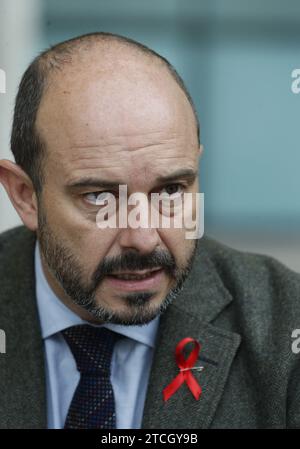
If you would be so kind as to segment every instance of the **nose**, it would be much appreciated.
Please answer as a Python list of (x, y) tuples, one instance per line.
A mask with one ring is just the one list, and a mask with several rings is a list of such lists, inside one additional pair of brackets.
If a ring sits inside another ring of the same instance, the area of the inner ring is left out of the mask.
[(141, 253), (149, 253), (155, 250), (155, 249), (160, 243), (160, 238), (156, 228), (138, 228), (134, 229), (130, 227), (120, 230), (119, 241), (120, 248), (124, 250), (132, 249), (137, 251)]

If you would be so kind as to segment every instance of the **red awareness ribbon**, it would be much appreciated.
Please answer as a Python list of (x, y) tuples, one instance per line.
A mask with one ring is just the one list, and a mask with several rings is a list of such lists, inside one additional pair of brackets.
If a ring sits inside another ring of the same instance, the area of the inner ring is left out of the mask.
[[(199, 385), (197, 381), (192, 374), (191, 369), (194, 365), (198, 357), (200, 350), (200, 345), (194, 338), (186, 337), (180, 341), (176, 347), (175, 354), (177, 364), (180, 369), (179, 373), (168, 386), (163, 389), (163, 395), (164, 401), (167, 401), (178, 389), (185, 381), (193, 395), (196, 400), (199, 399), (202, 392), (201, 386)], [(189, 342), (194, 342), (194, 348), (186, 360), (183, 356), (182, 351), (186, 344), (191, 343)]]

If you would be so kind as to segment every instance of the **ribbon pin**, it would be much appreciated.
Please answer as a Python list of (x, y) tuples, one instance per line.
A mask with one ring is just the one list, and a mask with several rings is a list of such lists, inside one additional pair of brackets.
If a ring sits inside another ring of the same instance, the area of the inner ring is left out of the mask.
[[(200, 345), (194, 338), (186, 337), (180, 341), (176, 347), (175, 353), (176, 361), (180, 371), (179, 373), (168, 386), (164, 388), (163, 393), (163, 397), (165, 402), (176, 392), (181, 385), (185, 382), (192, 393), (195, 399), (198, 400), (202, 392), (202, 388), (192, 374), (191, 370), (195, 370), (202, 371), (203, 367), (202, 366), (198, 367), (193, 366), (197, 360), (200, 350)], [(184, 347), (190, 342), (194, 342), (194, 348), (186, 360), (182, 353)]]

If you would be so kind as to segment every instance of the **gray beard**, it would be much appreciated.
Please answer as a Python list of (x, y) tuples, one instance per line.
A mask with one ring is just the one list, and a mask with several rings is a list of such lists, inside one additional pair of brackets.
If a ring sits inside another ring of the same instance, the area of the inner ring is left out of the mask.
[[(156, 293), (155, 291), (135, 292), (122, 295), (122, 298), (127, 307), (128, 311), (120, 313), (98, 304), (96, 300), (96, 291), (99, 284), (99, 275), (95, 276), (99, 269), (94, 273), (93, 280), (90, 285), (86, 285), (83, 280), (83, 272), (78, 260), (65, 245), (60, 244), (58, 239), (51, 233), (45, 219), (45, 216), (39, 212), (39, 228), (37, 233), (41, 251), (41, 255), (52, 274), (63, 289), (65, 293), (69, 296), (73, 303), (81, 307), (88, 312), (98, 323), (111, 323), (125, 325), (145, 325), (161, 314), (165, 312), (168, 307), (180, 293), (191, 270), (196, 252), (198, 240), (196, 239), (192, 253), (184, 269), (178, 269), (172, 256), (164, 254), (161, 258), (152, 259), (158, 267), (163, 260), (162, 266), (173, 267), (173, 271), (169, 267), (169, 272), (173, 277), (175, 281), (175, 286), (171, 288), (166, 296), (160, 305), (154, 308), (151, 303), (151, 299)], [(100, 277), (102, 280), (104, 276)]]

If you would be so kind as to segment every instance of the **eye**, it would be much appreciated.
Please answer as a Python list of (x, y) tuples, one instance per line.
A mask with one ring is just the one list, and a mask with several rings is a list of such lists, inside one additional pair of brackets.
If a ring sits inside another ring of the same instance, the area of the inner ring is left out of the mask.
[(163, 188), (162, 191), (163, 194), (166, 194), (166, 196), (174, 197), (182, 195), (182, 194), (184, 190), (184, 186), (181, 184), (177, 183), (175, 184), (171, 184)]
[(111, 192), (103, 191), (100, 191), (96, 192), (91, 192), (84, 194), (83, 195), (84, 200), (90, 204), (95, 205), (103, 205), (99, 203), (109, 199), (108, 198), (111, 194)]

